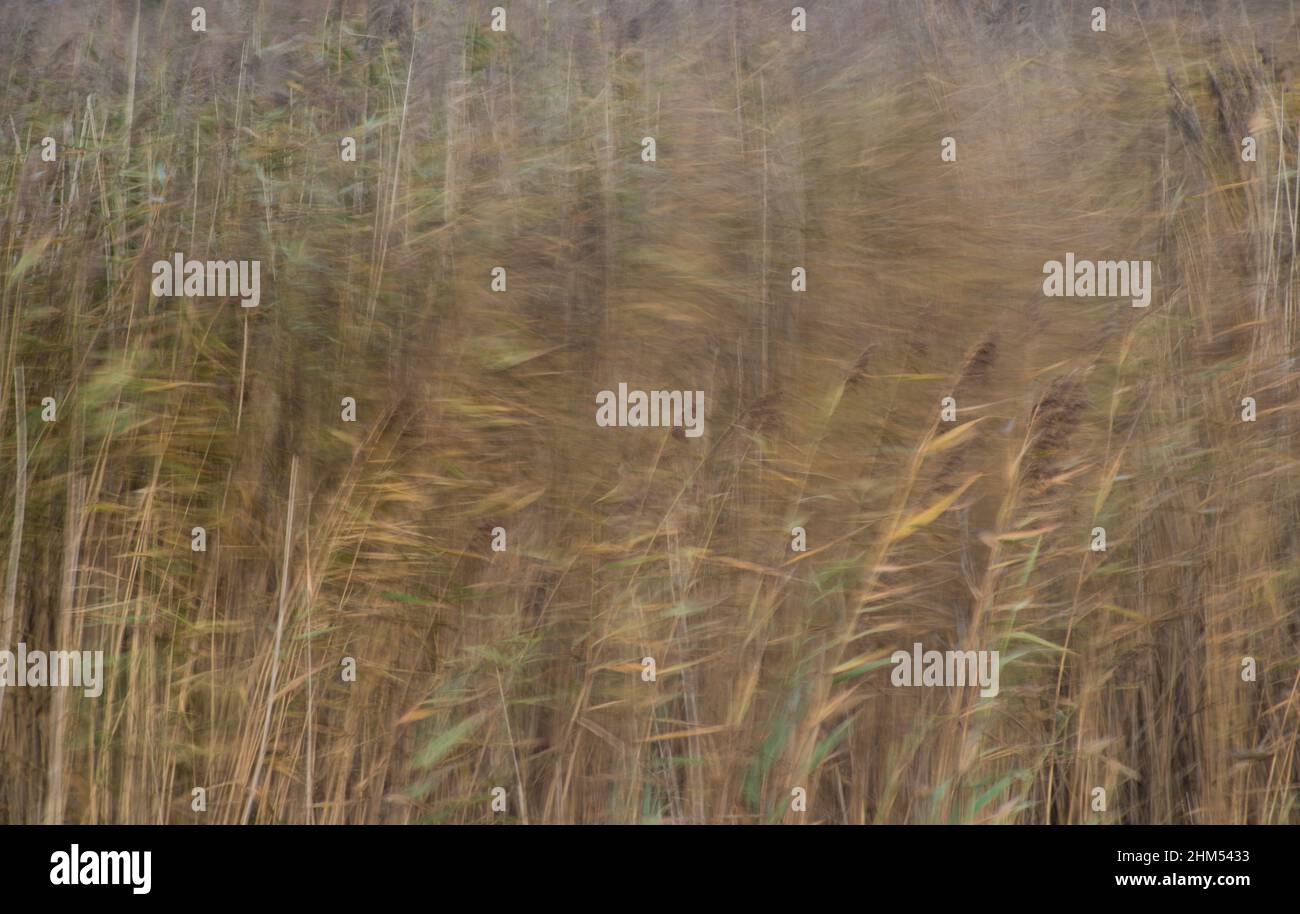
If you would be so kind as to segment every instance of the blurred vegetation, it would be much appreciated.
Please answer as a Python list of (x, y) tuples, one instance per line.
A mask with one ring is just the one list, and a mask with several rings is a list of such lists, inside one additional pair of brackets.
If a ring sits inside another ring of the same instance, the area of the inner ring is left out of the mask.
[[(788, 2), (512, 0), (505, 34), (489, 31), (491, 3), (442, 0), (208, 0), (206, 33), (191, 32), (188, 3), (115, 0), (0, 8), (4, 151), (0, 159), (0, 554), (15, 577), (0, 618), (5, 647), (104, 650), (110, 680), (97, 701), (73, 691), (7, 688), (0, 698), (0, 822), (144, 822), (1280, 823), (1300, 821), (1295, 315), (1297, 219), (1295, 17), (1287, 4), (1111, 3), (1105, 34), (1090, 30), (1090, 3), (810, 1), (808, 33), (791, 32)], [(595, 393), (618, 385), (706, 391), (705, 436), (595, 427)], [(1043, 298), (1042, 264), (1064, 256), (1154, 260), (1154, 301)], [(888, 656), (912, 645), (1001, 651), (1001, 691), (891, 688)], [(151, 264), (178, 251), (193, 259), (261, 259), (262, 302), (150, 296)], [(956, 397), (960, 426), (939, 424), (939, 399)], [(1258, 422), (1240, 422), (1242, 397), (1258, 399)], [(1093, 526), (1106, 527), (1109, 551), (1088, 550)], [(791, 552), (792, 526), (807, 528), (808, 552)], [(957, 139), (958, 162), (940, 162), (942, 137)], [(208, 551), (190, 551), (192, 527), (208, 529)], [(488, 288), (495, 265), (508, 268), (507, 292)], [(40, 421), (43, 396), (57, 399), (58, 422)], [(792, 788), (807, 789), (807, 812), (790, 812)], [(642, 137), (657, 138), (657, 162), (641, 161)], [(357, 162), (340, 160), (342, 137), (357, 139)], [(41, 161), (42, 137), (57, 139), (57, 162)], [(507, 529), (508, 551), (489, 549), (494, 526)], [(1238, 155), (1245, 134), (1259, 143), (1253, 164)], [(656, 658), (657, 682), (641, 681), (642, 657)], [(356, 424), (339, 419), (345, 396), (358, 402)], [(796, 266), (808, 269), (807, 292), (789, 289)], [(207, 788), (208, 811), (191, 810), (193, 787)], [(496, 786), (507, 788), (508, 812), (490, 810)], [(1258, 660), (1257, 682), (1240, 679), (1245, 656)]]

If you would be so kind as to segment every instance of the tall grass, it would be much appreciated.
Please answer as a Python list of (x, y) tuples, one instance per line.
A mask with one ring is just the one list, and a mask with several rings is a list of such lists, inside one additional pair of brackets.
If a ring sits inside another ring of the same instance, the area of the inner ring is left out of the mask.
[[(104, 650), (109, 679), (102, 696), (12, 687), (0, 695), (0, 822), (524, 822), (1175, 823), (1299, 821), (1300, 483), (1296, 471), (1297, 22), (1289, 4), (1111, 3), (1105, 34), (1090, 30), (1090, 2), (810, 1), (808, 33), (792, 33), (788, 2), (512, 0), (505, 34), (490, 31), (487, 0), (207, 0), (207, 33), (191, 32), (188, 3), (124, 0), (76, 5), (30, 2), (0, 8), (5, 153), (0, 159), (0, 558), (8, 556), (0, 647)], [(889, 654), (914, 642), (1002, 652), (1001, 693), (890, 687)], [(706, 391), (705, 436), (595, 427), (595, 392), (617, 386)], [(150, 265), (177, 250), (197, 259), (260, 258), (263, 303), (150, 296)], [(1154, 303), (1042, 297), (1042, 263), (1064, 256), (1154, 260)], [(939, 399), (953, 395), (960, 425), (939, 422)], [(1240, 422), (1242, 397), (1258, 399), (1258, 422)], [(942, 137), (958, 140), (958, 162), (940, 162)], [(357, 138), (357, 162), (340, 161), (341, 137)], [(1108, 551), (1089, 551), (1092, 527), (1106, 527)], [(790, 551), (793, 526), (807, 528), (808, 552)], [(790, 291), (793, 267), (808, 269), (808, 292)], [(488, 288), (496, 265), (508, 268), (507, 292)], [(190, 550), (192, 527), (208, 530), (208, 551)], [(657, 162), (641, 161), (642, 137), (657, 138)], [(1241, 681), (1241, 658), (1257, 659), (1258, 681)], [(42, 137), (57, 139), (58, 161), (41, 161)], [(808, 790), (807, 812), (790, 810), (792, 788)], [(358, 422), (340, 421), (345, 396), (357, 399)], [(1240, 159), (1245, 134), (1258, 141), (1258, 161)], [(57, 399), (57, 422), (40, 420), (44, 396)]]

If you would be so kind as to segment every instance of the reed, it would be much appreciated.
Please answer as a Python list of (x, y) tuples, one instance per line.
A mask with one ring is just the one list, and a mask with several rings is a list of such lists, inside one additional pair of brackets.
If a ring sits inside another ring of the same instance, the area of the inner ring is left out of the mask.
[[(1296, 476), (1297, 22), (1285, 4), (1111, 3), (1106, 33), (1089, 29), (1089, 4), (865, 0), (808, 5), (809, 31), (791, 32), (789, 6), (758, 3), (512, 1), (505, 33), (490, 30), (490, 4), (426, 0), (208, 0), (206, 33), (191, 32), (188, 5), (116, 2), (0, 7), (5, 149), (0, 159), (0, 556), (6, 562), (1, 644), (105, 651), (103, 696), (0, 689), (0, 822), (1297, 823), (1300, 480)], [(912, 645), (1001, 653), (1000, 691), (891, 688), (889, 656)], [(1042, 265), (1064, 256), (1153, 261), (1153, 300), (1044, 297)], [(178, 252), (201, 261), (261, 261), (261, 299), (151, 296), (151, 265)], [(705, 392), (701, 437), (666, 427), (598, 427), (596, 393), (632, 389)], [(791, 552), (792, 527), (806, 529), (808, 552)], [(357, 422), (341, 421), (341, 398), (355, 398)], [(1240, 421), (1245, 396), (1257, 399), (1257, 421)], [(940, 160), (942, 138), (956, 139), (957, 161)]]

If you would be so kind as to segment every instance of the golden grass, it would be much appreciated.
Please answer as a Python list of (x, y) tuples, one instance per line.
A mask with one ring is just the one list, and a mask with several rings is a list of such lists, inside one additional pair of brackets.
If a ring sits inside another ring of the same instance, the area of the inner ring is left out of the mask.
[[(1297, 22), (1285, 4), (1110, 3), (1107, 33), (1089, 30), (1089, 3), (851, 2), (809, 5), (809, 33), (791, 33), (788, 3), (512, 1), (505, 35), (488, 30), (490, 3), (370, 0), (207, 3), (208, 33), (190, 32), (189, 4), (120, 2), (0, 11), (7, 152), (0, 161), (0, 556), (8, 556), (0, 644), (106, 651), (104, 696), (10, 687), (0, 695), (0, 822), (1296, 823), (1300, 732), (1296, 442)], [(1082, 257), (1154, 260), (1157, 282), (1149, 310), (1121, 300), (1044, 298), (1041, 265), (1069, 250)], [(245, 311), (232, 299), (151, 298), (149, 265), (171, 255), (262, 260), (262, 307)], [(1001, 693), (890, 687), (888, 658), (913, 643), (1002, 651)], [(706, 391), (705, 437), (594, 425), (595, 394), (618, 385)], [(939, 399), (956, 396), (960, 426), (939, 422)], [(1258, 422), (1239, 422), (1241, 397), (1258, 399)], [(958, 139), (958, 163), (939, 161), (943, 136)], [(508, 292), (488, 290), (495, 265), (508, 267)], [(807, 267), (808, 292), (789, 291), (792, 267)], [(341, 137), (357, 137), (358, 161), (340, 162)], [(790, 551), (792, 526), (807, 528), (809, 552)], [(208, 552), (190, 551), (191, 527), (208, 529)], [(1088, 550), (1092, 527), (1106, 527), (1108, 552)], [(40, 421), (41, 397), (57, 398), (58, 422)], [(1246, 132), (1259, 142), (1256, 163), (1237, 155)], [(358, 422), (339, 421), (343, 396), (357, 399)], [(58, 162), (40, 161), (45, 135), (59, 141)], [(657, 162), (640, 160), (642, 136), (657, 138)], [(507, 528), (508, 551), (489, 549), (494, 526)], [(1244, 656), (1258, 660), (1258, 681), (1240, 681)], [(795, 786), (808, 790), (807, 812), (790, 811)], [(492, 788), (506, 788), (508, 812), (492, 812)], [(656, 658), (657, 682), (641, 680), (641, 658)], [(193, 787), (208, 790), (208, 811), (191, 810)]]

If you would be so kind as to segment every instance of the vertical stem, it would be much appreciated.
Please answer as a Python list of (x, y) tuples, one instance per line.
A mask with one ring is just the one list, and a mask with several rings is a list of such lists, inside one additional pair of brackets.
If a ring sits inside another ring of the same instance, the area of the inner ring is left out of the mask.
[[(6, 651), (11, 645), (16, 612), (16, 592), (25, 509), (27, 478), (27, 438), (24, 377), (23, 367), (19, 364), (15, 369), (15, 399), (17, 440), (15, 506), (5, 590), (4, 614), (0, 632), (0, 643)], [(3, 702), (5, 687), (0, 681), (0, 721), (3, 721)]]
[[(75, 471), (69, 475), (67, 516), (65, 522), (64, 564), (60, 600), (60, 612), (56, 630), (55, 650), (65, 650), (70, 640), (82, 531), (82, 508), (85, 492), (84, 483), (79, 473)], [(45, 824), (62, 824), (65, 804), (64, 755), (63, 735), (65, 727), (67, 703), (67, 688), (53, 689), (47, 772), (47, 786), (44, 815)]]
[(129, 163), (132, 143), (132, 128), (134, 117), (135, 89), (138, 58), (140, 15), (141, 0), (136, 0), (129, 59), (128, 78), (128, 90), (126, 104), (124, 131), (125, 129), (126, 159)]
[(292, 543), (292, 537), (298, 470), (298, 458), (295, 454), (291, 463), (290, 482), (282, 566), (279, 588), (278, 612), (273, 651), (270, 679), (267, 696), (267, 704), (259, 752), (250, 785), (245, 809), (240, 824), (247, 824), (255, 800), (268, 742), (273, 713), (275, 695), (278, 678), (280, 650), (286, 613), (289, 565)]

